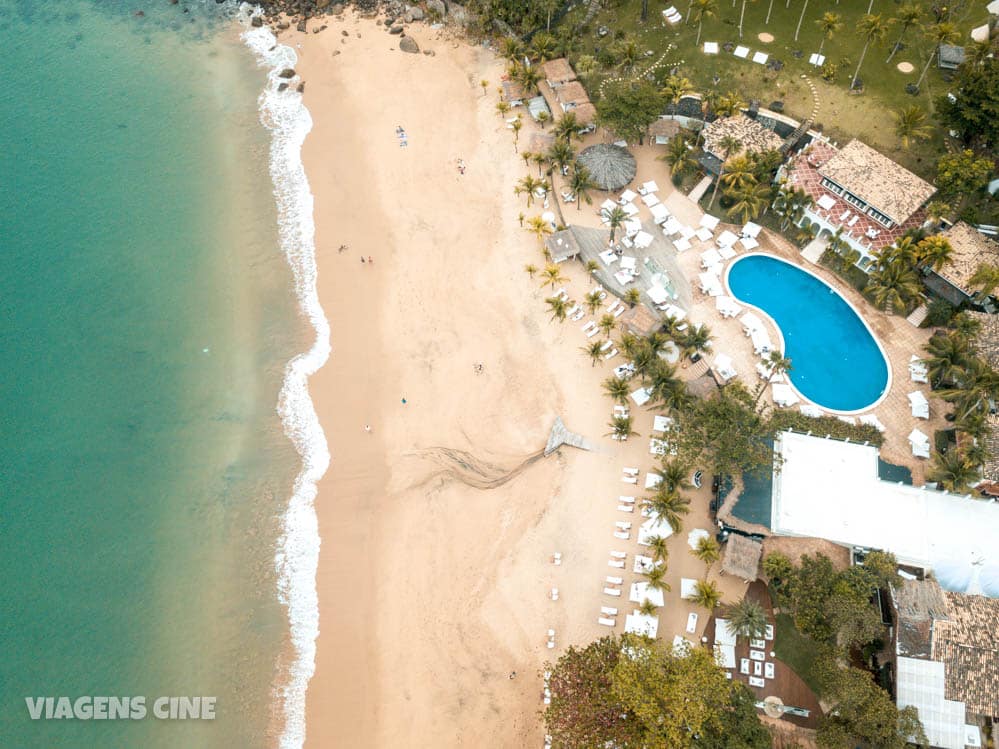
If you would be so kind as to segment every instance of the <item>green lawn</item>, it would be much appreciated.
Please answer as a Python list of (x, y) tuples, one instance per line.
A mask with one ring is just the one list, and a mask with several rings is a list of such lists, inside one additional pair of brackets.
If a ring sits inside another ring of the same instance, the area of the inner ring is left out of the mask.
[(819, 689), (811, 669), (818, 649), (814, 642), (797, 631), (790, 616), (786, 614), (777, 614), (776, 619), (776, 628), (774, 644), (774, 650), (778, 658), (789, 666), (815, 693), (819, 695)]
[[(869, 0), (842, 0), (837, 4), (809, 2), (797, 43), (793, 37), (802, 7), (802, 0), (775, 0), (769, 26), (764, 23), (770, 0), (747, 1), (743, 37), (739, 40), (738, 25), (741, 2), (718, 0), (716, 17), (705, 20), (700, 45), (695, 45), (697, 25), (664, 26), (660, 11), (670, 3), (649, 3), (649, 22), (640, 24), (641, 0), (621, 0), (599, 12), (580, 37), (578, 54), (593, 54), (623, 34), (636, 40), (642, 50), (653, 50), (656, 56), (642, 59), (637, 68), (654, 60), (671, 43), (676, 47), (668, 58), (700, 91), (712, 86), (714, 76), (721, 78), (716, 87), (720, 92), (736, 91), (746, 100), (757, 98), (764, 107), (776, 99), (784, 102), (786, 114), (802, 120), (812, 112), (812, 95), (801, 74), (807, 74), (818, 91), (820, 106), (816, 120), (833, 139), (842, 142), (857, 136), (921, 175), (932, 176), (937, 155), (943, 151), (943, 132), (915, 148), (902, 149), (895, 135), (891, 112), (916, 103), (930, 114), (933, 99), (947, 91), (947, 84), (933, 62), (918, 97), (905, 93), (905, 84), (915, 82), (932, 48), (915, 26), (908, 30), (905, 41), (908, 47), (896, 54), (890, 65), (884, 62), (901, 29), (895, 26), (882, 46), (872, 44), (860, 75), (866, 87), (862, 95), (848, 93), (848, 87), (865, 41), (855, 30), (858, 19), (867, 11)], [(827, 10), (842, 16), (842, 29), (826, 42), (823, 51), (828, 61), (840, 66), (834, 83), (822, 81), (819, 70), (806, 62), (810, 53), (818, 51), (821, 33), (815, 22)], [(724, 52), (714, 56), (702, 54), (703, 41), (742, 43), (753, 51), (763, 51), (785, 64), (780, 73)], [(953, 20), (965, 35), (971, 28), (986, 21), (984, 7), (973, 6), (957, 12)], [(876, 0), (873, 11), (890, 17), (898, 6), (895, 2)], [(562, 23), (571, 27), (583, 18), (585, 7), (573, 10)], [(912, 62), (916, 72), (906, 75), (896, 69), (897, 62)], [(766, 31), (776, 37), (769, 45), (759, 41), (758, 33)], [(600, 40), (595, 34), (600, 25), (606, 25), (612, 33)], [(619, 70), (603, 70), (593, 78), (621, 75)], [(688, 2), (681, 0), (675, 6), (686, 18)], [(591, 97), (596, 97), (595, 81), (590, 81)], [(796, 49), (804, 53), (800, 60), (792, 55)]]

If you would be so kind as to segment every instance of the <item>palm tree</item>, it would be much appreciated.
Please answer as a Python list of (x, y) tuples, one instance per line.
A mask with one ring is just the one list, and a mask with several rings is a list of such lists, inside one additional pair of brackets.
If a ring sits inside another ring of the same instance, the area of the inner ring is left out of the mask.
[(979, 290), (980, 294), (984, 297), (991, 295), (999, 286), (999, 267), (986, 263), (981, 263), (976, 269), (974, 273), (969, 280), (969, 285)]
[(500, 100), (495, 106), (497, 113), (504, 117), (509, 112), (511, 108), (509, 103), (504, 100)]
[[(643, 615), (652, 616), (656, 614), (658, 607), (653, 603), (651, 599), (645, 598), (638, 608), (638, 612)], [(648, 0), (643, 0), (643, 5), (647, 4)]]
[(513, 121), (510, 125), (513, 131), (514, 135), (514, 140), (515, 152), (518, 152), (519, 137), (519, 133), (522, 129), (523, 125), (522, 121), (518, 118)]
[(621, 227), (628, 217), (627, 214), (621, 206), (616, 206), (605, 214), (610, 230), (610, 236), (609, 240), (610, 244), (614, 244), (616, 230)]
[(537, 112), (536, 119), (540, 126), (543, 131), (546, 125), (550, 120), (551, 116), (549, 112), (545, 110)]
[(542, 285), (550, 284), (553, 289), (557, 284), (564, 283), (569, 280), (566, 277), (562, 276), (560, 267), (556, 264), (547, 264), (542, 274), (544, 281)]
[(808, 0), (804, 0), (801, 12), (794, 36), (794, 40), (797, 41), (804, 16), (808, 6)]
[(590, 313), (593, 313), (601, 306), (602, 302), (600, 291), (595, 290), (588, 293), (585, 297), (584, 302)]
[(553, 320), (557, 319), (561, 322), (566, 319), (567, 311), (567, 302), (560, 297), (550, 297), (545, 300), (552, 315), (551, 319)]
[(832, 38), (834, 34), (840, 30), (842, 26), (840, 14), (831, 12), (825, 12), (821, 18), (816, 21), (816, 25), (820, 28), (822, 35), (818, 54), (821, 55), (825, 41)]
[(974, 357), (967, 361), (964, 371), (959, 377), (958, 383), (951, 389), (939, 391), (940, 396), (955, 406), (955, 417), (959, 420), (966, 419), (971, 413), (988, 413), (991, 409), (992, 403), (999, 398), (999, 374), (981, 359)]
[(525, 228), (536, 236), (542, 244), (544, 241), (544, 237), (553, 231), (550, 223), (544, 220), (539, 216), (534, 216), (527, 219), (527, 224)]
[(531, 41), (531, 50), (533, 59), (541, 63), (553, 59), (556, 43), (555, 39), (550, 33), (542, 32), (534, 35)]
[(734, 136), (727, 135), (720, 139), (718, 147), (723, 157), (719, 175), (715, 182), (713, 193), (707, 209), (710, 211), (716, 198), (719, 187), (725, 177), (727, 159), (730, 154), (741, 148), (741, 144)]
[(502, 57), (510, 61), (518, 61), (523, 55), (523, 45), (520, 40), (515, 37), (504, 37), (501, 43), (500, 49)]
[(603, 347), (603, 341), (596, 340), (581, 348), (591, 359), (591, 367), (599, 363), (602, 359), (604, 354)]
[(718, 542), (713, 538), (709, 536), (703, 536), (698, 539), (696, 548), (691, 553), (706, 565), (705, 574), (706, 579), (713, 564), (717, 562), (720, 557), (720, 548)]
[(743, 98), (736, 92), (729, 91), (725, 94), (720, 96), (715, 106), (715, 113), (720, 117), (727, 117), (736, 114), (745, 104)]
[(598, 326), (604, 335), (609, 339), (611, 333), (617, 324), (617, 320), (613, 315), (608, 313), (601, 316)]
[(939, 225), (940, 221), (951, 213), (952, 207), (942, 200), (932, 200), (926, 206), (926, 211), (927, 219), (933, 223)]
[(702, 31), (703, 20), (706, 18), (713, 18), (716, 14), (717, 8), (717, 4), (715, 0), (693, 0), (692, 5), (692, 9), (689, 10), (689, 14), (698, 25), (698, 29), (695, 44), (698, 47)]
[(569, 186), (576, 198), (577, 212), (581, 208), (581, 200), (585, 200), (588, 204), (592, 204), (592, 199), (588, 192), (597, 186), (586, 167), (576, 164), (574, 168), (569, 182)]
[(790, 371), (792, 366), (791, 359), (785, 357), (783, 353), (777, 350), (773, 350), (764, 358), (763, 363), (768, 370), (768, 374), (765, 385), (759, 388), (754, 401), (754, 411), (760, 399), (766, 388), (775, 378)]
[(658, 472), (662, 477), (660, 485), (665, 487), (669, 491), (679, 491), (691, 488), (693, 486), (687, 480), (689, 468), (687, 465), (674, 459), (664, 459), (661, 464)]
[(935, 482), (945, 490), (953, 492), (966, 492), (970, 484), (980, 478), (979, 472), (973, 462), (969, 460), (966, 452), (954, 447), (944, 452), (935, 454), (931, 468), (927, 472), (926, 479)]
[(620, 377), (615, 376), (604, 380), (602, 384), (605, 393), (611, 397), (613, 401), (622, 405), (626, 404), (629, 394), (629, 386), (628, 381)]
[(546, 186), (545, 182), (528, 175), (520, 180), (514, 190), (516, 195), (527, 194), (527, 205), (531, 207), (537, 190)]
[(674, 533), (679, 533), (682, 528), (682, 517), (689, 513), (690, 500), (673, 490), (669, 490), (661, 485), (652, 496), (645, 498), (644, 503), (646, 507), (660, 519), (669, 524)]
[(677, 388), (679, 381), (676, 375), (675, 367), (667, 362), (657, 357), (647, 373), (648, 383), (646, 387), (649, 392), (650, 402), (658, 405), (665, 406), (672, 400), (672, 394)]
[(766, 613), (761, 605), (757, 601), (744, 597), (741, 601), (729, 607), (726, 618), (729, 633), (737, 637), (741, 636), (749, 638), (762, 638), (766, 632), (767, 618)]
[(728, 159), (725, 165), (724, 173), (719, 178), (722, 184), (726, 188), (739, 188), (751, 185), (757, 182), (752, 161), (745, 153)]
[(688, 357), (696, 353), (702, 352), (711, 347), (710, 342), (713, 336), (709, 327), (705, 324), (701, 324), (696, 326), (692, 325), (684, 332), (681, 344), (683, 354)]
[(631, 38), (627, 38), (620, 41), (615, 47), (619, 61), (618, 66), (629, 72), (638, 61), (641, 55), (641, 51), (636, 41)]
[(694, 91), (693, 85), (689, 79), (678, 75), (670, 75), (664, 83), (661, 92), (667, 101), (674, 105), (678, 104), (682, 97)]
[(528, 273), (529, 277), (533, 278), (539, 269), (533, 264), (529, 264), (524, 265), (524, 270)]
[(765, 21), (765, 25), (769, 25), (769, 21), (772, 13), (773, 3), (774, 0), (769, 0), (768, 10), (766, 16)]
[(721, 594), (715, 582), (706, 580), (700, 580), (695, 583), (694, 592), (689, 600), (695, 604), (701, 606), (709, 611), (713, 611), (721, 602)]
[(562, 171), (569, 165), (573, 163), (576, 155), (575, 150), (568, 142), (560, 140), (556, 140), (552, 145), (546, 155), (548, 160)]
[(630, 416), (615, 416), (608, 424), (612, 430), (607, 436), (611, 436), (619, 440), (625, 440), (630, 436), (639, 436), (632, 428), (632, 417)]
[(924, 140), (930, 136), (932, 129), (927, 123), (926, 113), (917, 105), (910, 105), (892, 113), (895, 120), (895, 133), (900, 139), (904, 148), (909, 148), (911, 142), (915, 140)]
[(740, 40), (743, 36), (743, 24), (746, 4), (747, 0), (742, 0), (739, 23), (738, 26)]
[(809, 225), (799, 226), (795, 234), (795, 239), (800, 245), (804, 246), (813, 240), (816, 235), (816, 230), (814, 224), (807, 224)]
[(671, 588), (665, 579), (666, 571), (665, 566), (655, 565), (647, 572), (643, 573), (645, 581), (650, 589), (659, 590), (669, 592)]
[[(546, 154), (538, 153), (532, 153), (530, 159), (538, 168), (539, 179), (544, 174), (548, 164), (548, 162)], [(546, 182), (542, 181), (540, 186), (546, 186)]]
[(891, 20), (886, 20), (879, 14), (872, 14), (868, 13), (862, 17), (857, 25), (857, 31), (865, 37), (865, 44), (857, 68), (851, 81), (850, 90), (854, 90), (857, 86), (857, 80), (869, 47), (872, 41), (883, 41), (891, 25)]
[(911, 268), (899, 263), (892, 263), (884, 267), (877, 268), (869, 273), (869, 278), (865, 291), (871, 295), (876, 306), (882, 309), (886, 312), (893, 311), (898, 314), (903, 313), (911, 301), (917, 297), (922, 289), (917, 273)]
[(900, 6), (896, 12), (895, 18), (901, 24), (901, 31), (897, 40), (886, 62), (889, 63), (898, 50), (901, 48), (903, 40), (908, 28), (918, 23), (921, 19), (924, 11), (921, 5), (909, 3)]
[(961, 38), (961, 33), (955, 24), (944, 21), (930, 26), (924, 30), (925, 35), (933, 46), (931, 53), (926, 63), (916, 84), (917, 88), (921, 87), (923, 81), (933, 60), (938, 52), (941, 45), (948, 44), (956, 44)]
[(563, 114), (556, 122), (554, 128), (554, 132), (557, 138), (569, 142), (574, 138), (578, 138), (581, 126), (574, 111), (570, 111)]
[(953, 254), (953, 248), (947, 238), (941, 235), (935, 235), (925, 238), (917, 244), (916, 257), (919, 265), (931, 268), (935, 271), (939, 271), (950, 261)]
[(669, 556), (668, 541), (666, 537), (655, 535), (646, 540), (655, 563), (656, 562), (666, 562)]
[(624, 295), (624, 301), (633, 309), (641, 300), (641, 295), (639, 289), (632, 287), (627, 289)]
[(955, 332), (933, 335), (925, 345), (924, 349), (929, 356), (923, 359), (926, 365), (928, 377), (933, 386), (952, 385), (957, 382), (963, 373), (972, 354), (968, 338)]
[(596, 260), (591, 259), (586, 261), (585, 266), (586, 272), (592, 274), (599, 270), (599, 265)]
[(730, 190), (726, 194), (735, 201), (728, 210), (729, 214), (739, 218), (740, 223), (745, 223), (758, 217), (766, 208), (770, 201), (772, 193), (769, 185), (755, 182), (748, 185)]
[(961, 336), (970, 341), (980, 333), (982, 324), (978, 319), (972, 317), (964, 311), (955, 315), (951, 320), (950, 324), (954, 333)]

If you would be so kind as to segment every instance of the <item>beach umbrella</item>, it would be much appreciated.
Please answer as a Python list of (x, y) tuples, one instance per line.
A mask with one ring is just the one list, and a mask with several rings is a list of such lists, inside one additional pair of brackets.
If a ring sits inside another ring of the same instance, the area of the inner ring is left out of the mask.
[(610, 144), (603, 143), (591, 146), (583, 150), (577, 158), (578, 163), (585, 167), (598, 187), (603, 190), (612, 191), (619, 190), (631, 182), (635, 177), (637, 170), (635, 158), (626, 148)]

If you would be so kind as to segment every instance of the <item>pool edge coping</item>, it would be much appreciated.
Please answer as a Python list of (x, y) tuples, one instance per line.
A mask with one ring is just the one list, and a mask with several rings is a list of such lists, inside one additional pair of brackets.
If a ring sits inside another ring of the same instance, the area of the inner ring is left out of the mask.
[(728, 281), (730, 271), (739, 261), (753, 257), (764, 257), (779, 261), (808, 274), (829, 288), (846, 304), (862, 323), (877, 347), (886, 365), (887, 379), (883, 392), (875, 401), (861, 409), (849, 410), (840, 410), (828, 408), (807, 397), (796, 387), (789, 375), (786, 379), (793, 391), (805, 402), (816, 406), (832, 415), (856, 416), (872, 410), (882, 404), (890, 392), (894, 384), (892, 361), (862, 313), (837, 289), (824, 279), (808, 268), (769, 252), (756, 251), (736, 257), (724, 269), (723, 281), (727, 294), (746, 306), (762, 314), (777, 332), (782, 353), (787, 351), (782, 329), (767, 312), (753, 304), (743, 301), (733, 293)]

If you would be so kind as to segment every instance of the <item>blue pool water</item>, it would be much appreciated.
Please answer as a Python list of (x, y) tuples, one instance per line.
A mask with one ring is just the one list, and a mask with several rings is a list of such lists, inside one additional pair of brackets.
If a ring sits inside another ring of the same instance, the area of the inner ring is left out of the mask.
[(879, 399), (888, 385), (888, 367), (884, 356), (869, 330), (849, 304), (832, 288), (816, 277), (779, 258), (763, 255), (750, 255), (738, 260), (730, 266), (726, 281), (733, 296), (764, 311), (779, 327), (783, 336), (786, 356), (792, 360), (791, 382), (803, 396), (821, 407), (836, 411), (857, 411), (869, 407)]

